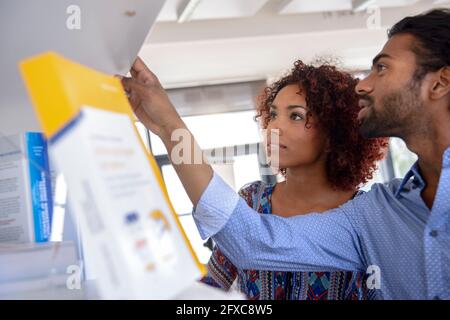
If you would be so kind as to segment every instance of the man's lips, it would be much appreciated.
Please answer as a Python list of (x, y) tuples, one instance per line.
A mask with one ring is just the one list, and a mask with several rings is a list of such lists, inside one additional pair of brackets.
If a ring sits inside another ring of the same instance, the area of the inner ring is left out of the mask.
[(372, 109), (372, 103), (369, 101), (365, 99), (360, 99), (359, 102), (359, 106), (361, 109), (358, 114), (358, 120), (361, 121), (370, 109), (371, 107)]
[(366, 99), (361, 99), (358, 101), (359, 107), (364, 108), (370, 107), (372, 106), (372, 102)]

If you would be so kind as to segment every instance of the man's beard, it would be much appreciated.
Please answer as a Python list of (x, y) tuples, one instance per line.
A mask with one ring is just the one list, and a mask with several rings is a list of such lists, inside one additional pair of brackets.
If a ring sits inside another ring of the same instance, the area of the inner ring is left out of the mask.
[(404, 138), (414, 131), (414, 126), (417, 125), (423, 111), (423, 104), (420, 98), (420, 82), (416, 81), (413, 78), (406, 87), (395, 92), (389, 93), (381, 99), (381, 105), (379, 110), (375, 110), (373, 98), (369, 96), (360, 97), (370, 103), (370, 108), (363, 119), (360, 125), (360, 132), (366, 138), (391, 137), (397, 137)]

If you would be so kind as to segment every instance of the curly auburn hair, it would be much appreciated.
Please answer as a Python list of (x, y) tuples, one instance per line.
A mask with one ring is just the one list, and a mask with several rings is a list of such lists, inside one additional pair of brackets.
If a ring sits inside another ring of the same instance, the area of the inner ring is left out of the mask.
[[(309, 128), (309, 120), (312, 114), (316, 116), (319, 124), (329, 138), (329, 151), (326, 162), (326, 171), (328, 179), (335, 189), (348, 190), (354, 190), (359, 186), (372, 179), (374, 172), (377, 168), (377, 162), (383, 158), (389, 142), (386, 138), (366, 139), (361, 136), (357, 116), (360, 109), (358, 102), (359, 98), (355, 91), (355, 87), (358, 82), (351, 74), (341, 71), (326, 63), (319, 66), (307, 65), (298, 60), (289, 74), (264, 89), (263, 94), (258, 98), (256, 119), (261, 118), (261, 126), (266, 130), (269, 120), (270, 106), (281, 89), (288, 85), (297, 84), (301, 92), (305, 94), (308, 111), (305, 127)], [(281, 174), (286, 175), (286, 169), (281, 168)]]

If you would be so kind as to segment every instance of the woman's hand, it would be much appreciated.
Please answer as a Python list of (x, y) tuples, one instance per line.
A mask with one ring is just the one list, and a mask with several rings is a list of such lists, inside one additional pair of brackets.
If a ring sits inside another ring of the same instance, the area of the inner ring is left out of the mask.
[(157, 77), (153, 74), (138, 56), (130, 71), (132, 78), (121, 77), (122, 83), (134, 112), (141, 122), (150, 130), (161, 138), (168, 152), (169, 157), (190, 199), (195, 207), (213, 175), (212, 167), (205, 161), (201, 161), (201, 163), (194, 163), (192, 157), (186, 162), (174, 161), (179, 159), (179, 154), (176, 152), (172, 154), (179, 141), (172, 141), (172, 133), (176, 130), (180, 129), (184, 130), (185, 138), (191, 140), (187, 148), (182, 149), (182, 153), (192, 155), (198, 154), (202, 155), (202, 151), (170, 101), (167, 94), (161, 85)]
[(132, 77), (120, 77), (134, 112), (140, 121), (151, 131), (162, 138), (163, 140), (170, 139), (173, 130), (184, 127), (184, 124), (159, 81), (157, 77), (150, 70), (138, 56), (130, 71)]

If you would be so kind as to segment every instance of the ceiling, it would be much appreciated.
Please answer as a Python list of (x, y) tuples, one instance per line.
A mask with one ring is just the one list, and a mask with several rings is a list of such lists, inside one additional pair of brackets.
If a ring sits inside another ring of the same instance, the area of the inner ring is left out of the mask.
[(252, 0), (167, 0), (160, 13), (158, 19), (141, 50), (140, 55), (155, 72), (167, 88), (181, 87), (264, 79), (275, 77), (288, 68), (298, 59), (309, 61), (318, 56), (333, 56), (339, 59), (344, 67), (352, 69), (368, 69), (373, 56), (381, 49), (386, 40), (386, 30), (404, 16), (416, 14), (435, 7), (450, 7), (450, 0)]

